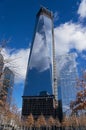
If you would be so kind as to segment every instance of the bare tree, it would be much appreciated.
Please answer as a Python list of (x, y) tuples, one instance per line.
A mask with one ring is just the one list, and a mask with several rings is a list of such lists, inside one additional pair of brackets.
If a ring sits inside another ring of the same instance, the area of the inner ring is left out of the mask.
[(78, 122), (80, 126), (82, 126), (86, 127), (86, 115), (80, 115), (78, 118)]
[(56, 118), (55, 121), (55, 125), (56, 127), (60, 127), (61, 125), (58, 118)]
[(35, 123), (35, 126), (38, 127), (42, 127), (46, 126), (46, 121), (44, 116), (42, 115), (40, 115)]
[[(5, 66), (6, 66), (10, 65), (11, 67), (12, 69), (12, 67), (16, 69), (17, 68), (14, 63), (16, 59), (12, 59), (8, 58), (9, 59), (4, 59), (3, 53), (1, 53), (4, 49), (2, 49), (6, 47), (4, 46), (11, 40), (9, 39), (7, 40), (3, 40), (0, 42), (1, 44), (0, 49), (0, 118), (2, 121), (3, 123), (3, 119), (5, 123), (7, 123), (11, 121), (15, 122), (16, 125), (17, 123), (18, 127), (21, 123), (20, 117), (20, 113), (17, 107), (17, 105), (14, 105), (14, 104), (10, 106), (7, 102), (6, 100), (7, 96), (7, 90), (6, 92), (7, 87), (6, 84), (3, 84), (4, 76), (3, 78), (4, 74), (4, 70)], [(6, 79), (5, 82), (6, 83), (7, 83), (10, 81)], [(14, 71), (16, 72), (12, 72), (16, 74), (17, 71)], [(12, 95), (10, 95), (10, 98), (12, 98)], [(18, 76), (18, 73), (17, 74)]]
[(86, 72), (83, 72), (83, 74), (81, 78), (77, 79), (77, 87), (78, 91), (76, 96), (76, 100), (71, 102), (70, 107), (71, 108), (73, 113), (83, 111), (81, 110), (85, 110), (86, 112)]
[(32, 113), (27, 117), (26, 122), (27, 127), (31, 128), (29, 129), (31, 130), (34, 125), (34, 119)]
[(50, 130), (51, 128), (51, 127), (55, 126), (55, 122), (56, 123), (54, 118), (51, 116), (50, 116), (47, 121), (47, 125), (49, 128)]
[(65, 116), (64, 117), (61, 124), (63, 128), (64, 126), (65, 128), (71, 126), (70, 122), (71, 124), (69, 117)]

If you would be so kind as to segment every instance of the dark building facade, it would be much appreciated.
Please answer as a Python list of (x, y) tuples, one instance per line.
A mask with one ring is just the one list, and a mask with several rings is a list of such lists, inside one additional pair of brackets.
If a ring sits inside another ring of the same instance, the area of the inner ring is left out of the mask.
[(34, 97), (36, 96), (28, 97), (24, 97), (23, 101), (24, 99), (23, 106), (23, 112), (22, 110), (23, 113), (22, 114), (26, 116), (28, 116), (31, 112), (33, 114), (36, 119), (39, 115), (43, 114), (45, 117), (48, 117), (52, 115), (54, 118), (55, 116), (55, 105), (54, 107), (55, 102), (53, 101), (55, 101), (53, 95), (48, 95), (50, 96), (38, 96)]
[(24, 92), (23, 97), (22, 116), (28, 115), (31, 113), (35, 116), (42, 114), (46, 115), (44, 116), (54, 115), (55, 107), (55, 102), (57, 99), (57, 86), (56, 73), (55, 65), (56, 67), (55, 60), (55, 56), (54, 43), (53, 20), (53, 16), (52, 12), (43, 7), (41, 7), (41, 8), (37, 14), (36, 21), (35, 31), (32, 43), (29, 59), (27, 68), (27, 72), (26, 76)]

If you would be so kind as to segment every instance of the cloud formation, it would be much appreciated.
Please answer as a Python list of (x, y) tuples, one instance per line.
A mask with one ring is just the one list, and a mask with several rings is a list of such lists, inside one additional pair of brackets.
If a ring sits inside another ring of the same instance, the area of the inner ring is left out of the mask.
[(36, 33), (34, 43), (32, 50), (31, 56), (30, 59), (30, 64), (29, 65), (30, 69), (35, 68), (39, 71), (43, 71), (47, 69), (48, 67), (49, 69), (49, 58), (48, 47), (45, 45), (46, 43), (43, 37), (40, 33)]
[[(55, 39), (55, 44), (56, 56), (60, 55), (64, 55), (66, 54), (73, 48), (77, 49), (77, 51), (82, 52), (84, 50), (86, 50), (86, 27), (81, 25), (80, 23), (74, 23), (70, 21), (60, 25), (59, 27), (55, 27), (54, 29)], [(5, 49), (1, 52), (3, 53), (6, 64), (8, 66), (16, 73), (16, 80), (15, 80), (17, 83), (25, 79), (26, 72), (27, 68), (27, 64), (30, 50), (30, 48), (24, 49), (20, 48), (22, 49), (18, 50), (12, 49), (14, 50), (9, 49)], [(86, 0), (82, 0), (79, 6), (78, 11), (77, 11), (81, 18), (85, 18), (86, 16)], [(43, 43), (43, 39), (42, 36), (37, 34), (36, 41), (34, 42), (38, 42), (42, 44), (36, 44), (35, 50), (34, 53), (35, 53), (37, 58), (38, 58), (37, 53), (37, 52), (42, 50)], [(45, 67), (46, 70), (48, 66), (49, 68), (49, 64), (47, 67), (47, 62), (42, 61), (39, 67), (41, 66), (41, 69)], [(50, 34), (48, 33), (46, 33), (48, 38), (47, 37), (47, 42), (50, 43)], [(39, 60), (43, 55), (41, 52), (41, 56), (40, 54), (39, 59), (36, 60), (39, 61)], [(55, 14), (55, 19), (58, 16), (57, 11)], [(39, 63), (35, 62), (35, 58), (34, 60), (33, 65), (34, 67), (34, 61), (37, 65)], [(48, 56), (45, 50), (45, 54), (47, 58)]]
[(30, 50), (30, 48), (26, 49), (15, 50), (7, 49), (3, 49), (2, 53), (4, 57), (5, 66), (7, 66), (14, 72), (15, 76), (15, 82), (18, 83), (25, 79), (26, 72), (28, 59)]
[[(77, 54), (76, 53), (66, 54), (65, 55), (61, 55), (57, 57), (57, 70), (59, 70), (59, 72), (62, 70), (64, 74), (64, 70), (66, 70), (71, 73), (73, 71), (73, 68), (76, 68), (76, 65), (77, 65), (75, 60), (77, 56)], [(70, 63), (70, 65), (68, 66), (68, 63)], [(69, 68), (68, 68), (69, 67)]]
[(58, 55), (62, 55), (67, 53), (71, 50), (70, 49), (74, 48), (78, 50), (79, 51), (86, 50), (86, 27), (82, 27), (82, 26), (81, 24), (77, 24), (70, 22), (66, 22), (68, 23), (63, 24), (58, 27), (57, 27), (53, 30), (55, 30), (55, 38), (56, 50), (56, 54)]
[(77, 12), (80, 16), (80, 18), (86, 18), (86, 0), (82, 0), (80, 4), (79, 8)]
[[(55, 48), (56, 52), (56, 56), (59, 55), (63, 55), (67, 54), (70, 50), (70, 49), (74, 48), (81, 52), (81, 51), (86, 50), (86, 27), (82, 27), (80, 24), (76, 24), (71, 22), (66, 22), (68, 23), (63, 24), (58, 27), (57, 27), (54, 29), (55, 33), (55, 44), (56, 44)], [(16, 82), (21, 81), (19, 80), (25, 79), (26, 72), (27, 66), (28, 57), (29, 57), (30, 48), (26, 49), (22, 49), (14, 51), (16, 50), (14, 50), (4, 49), (2, 52), (4, 56), (5, 62), (6, 60), (6, 65), (10, 67), (16, 74), (16, 80), (17, 78)], [(38, 57), (37, 61), (39, 61), (41, 57), (39, 57), (43, 55), (41, 52), (41, 55), (37, 56), (38, 53), (36, 53), (42, 49), (43, 42), (41, 35), (38, 35), (37, 33), (37, 37), (36, 41), (38, 42), (38, 39), (39, 40), (41, 44), (36, 47), (35, 46), (35, 50), (34, 52), (37, 59)], [(41, 63), (44, 63), (41, 65), (41, 64), (37, 66), (39, 67), (41, 66), (41, 69), (45, 67), (46, 70), (47, 66), (48, 68), (47, 63), (46, 63), (42, 61)], [(33, 66), (39, 63), (35, 62), (35, 59), (34, 58)], [(47, 53), (45, 53), (45, 54), (47, 58)], [(45, 66), (42, 66), (43, 65)]]

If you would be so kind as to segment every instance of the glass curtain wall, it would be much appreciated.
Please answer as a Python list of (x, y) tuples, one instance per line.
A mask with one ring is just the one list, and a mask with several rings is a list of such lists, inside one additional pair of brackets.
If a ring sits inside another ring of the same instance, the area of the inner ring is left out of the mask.
[(46, 15), (42, 14), (41, 14), (36, 18), (38, 18), (37, 21), (35, 32), (35, 33), (32, 44), (31, 49), (31, 50), (28, 63), (26, 78), (24, 91), (24, 95), (22, 96), (39, 96), (41, 91), (43, 91), (48, 92), (46, 93), (52, 95), (52, 19)]
[(58, 70), (59, 68), (59, 73), (58, 88), (59, 95), (58, 99), (62, 101), (62, 108), (64, 113), (71, 113), (69, 112), (70, 110), (70, 102), (75, 100), (76, 98), (76, 91), (77, 93), (76, 86), (77, 71), (76, 67), (75, 56), (72, 52), (72, 54), (68, 54), (63, 56), (58, 57), (58, 62), (59, 66)]

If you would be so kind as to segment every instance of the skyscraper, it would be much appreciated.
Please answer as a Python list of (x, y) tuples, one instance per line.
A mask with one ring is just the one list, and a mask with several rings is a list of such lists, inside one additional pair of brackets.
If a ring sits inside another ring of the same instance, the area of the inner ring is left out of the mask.
[(73, 52), (72, 54), (68, 54), (64, 55), (58, 57), (58, 67), (59, 73), (58, 77), (59, 75), (58, 82), (58, 94), (59, 92), (58, 98), (62, 103), (62, 107), (63, 113), (71, 113), (69, 112), (70, 108), (70, 102), (75, 100), (76, 96), (76, 91), (77, 93), (76, 86), (77, 71), (76, 66), (75, 55)]
[(3, 85), (3, 82), (2, 79), (3, 81), (2, 76), (3, 72), (4, 60), (2, 54), (0, 54), (0, 93)]
[(7, 67), (6, 66), (4, 70), (3, 81), (3, 90), (5, 91), (6, 101), (7, 103), (11, 104), (12, 96), (13, 87), (14, 83), (14, 73)]
[(53, 100), (52, 96), (49, 95), (54, 95), (54, 96), (57, 101), (57, 82), (56, 71), (55, 54), (54, 38), (53, 25), (53, 16), (52, 12), (47, 9), (43, 7), (41, 7), (41, 8), (37, 14), (37, 19), (35, 28), (34, 35), (31, 48), (28, 64), (26, 78), (24, 91), (23, 98), (23, 109), (24, 111), (24, 106), (26, 103), (25, 104), (25, 99), (29, 98), (30, 100), (33, 96), (34, 99), (42, 97), (47, 97)]
[(4, 61), (2, 54), (0, 54), (0, 77), (1, 77), (4, 64), (4, 62), (3, 59)]

